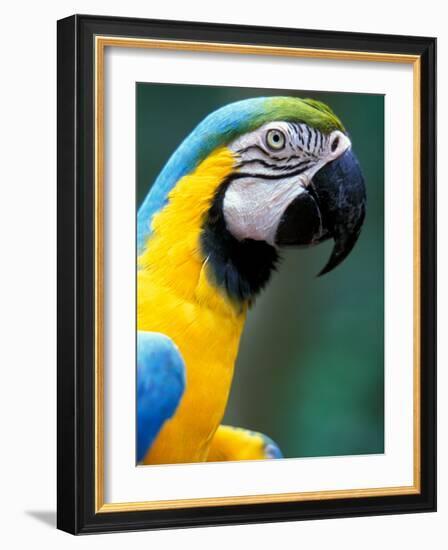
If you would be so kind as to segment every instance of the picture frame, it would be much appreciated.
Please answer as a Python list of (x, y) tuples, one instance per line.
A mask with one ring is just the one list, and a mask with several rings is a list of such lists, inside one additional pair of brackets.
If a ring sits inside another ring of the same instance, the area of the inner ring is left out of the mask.
[[(436, 511), (436, 236), (436, 42), (434, 38), (259, 27), (77, 15), (58, 21), (58, 353), (57, 416), (58, 420), (57, 525), (59, 529), (76, 534), (213, 525), (221, 525)], [(150, 50), (259, 58), (266, 55), (272, 63), (283, 58), (385, 64), (390, 68), (407, 65), (412, 71), (413, 148), (412, 173), (413, 234), (406, 237), (413, 245), (413, 326), (412, 399), (413, 483), (405, 486), (371, 487), (353, 487), (342, 490), (292, 491), (264, 494), (200, 498), (109, 502), (105, 498), (105, 424), (107, 412), (104, 402), (104, 318), (105, 298), (103, 279), (105, 274), (104, 251), (105, 232), (104, 215), (108, 189), (105, 185), (104, 143), (108, 139), (104, 91), (108, 75), (104, 55), (108, 48)]]

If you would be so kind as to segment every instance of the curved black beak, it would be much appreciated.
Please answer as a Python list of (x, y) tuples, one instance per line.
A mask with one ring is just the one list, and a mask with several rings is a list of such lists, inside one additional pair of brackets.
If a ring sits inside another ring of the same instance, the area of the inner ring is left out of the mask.
[(346, 258), (353, 248), (359, 236), (365, 216), (366, 190), (363, 176), (358, 162), (352, 151), (348, 149), (341, 156), (322, 167), (314, 176), (312, 181), (305, 192), (298, 196), (286, 209), (277, 229), (276, 242), (279, 246), (296, 245), (308, 246), (317, 244), (329, 238), (334, 238), (334, 247), (328, 262), (318, 275), (322, 275), (332, 270)]

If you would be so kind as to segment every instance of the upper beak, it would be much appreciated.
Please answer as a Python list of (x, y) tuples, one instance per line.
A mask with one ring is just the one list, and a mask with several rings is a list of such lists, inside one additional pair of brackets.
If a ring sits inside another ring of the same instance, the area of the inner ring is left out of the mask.
[(334, 245), (332, 253), (327, 263), (318, 275), (326, 274), (333, 269), (345, 259), (353, 248), (359, 236), (365, 216), (366, 190), (364, 181), (359, 164), (351, 149), (347, 149), (341, 156), (323, 166), (314, 176), (306, 191), (299, 195), (288, 207), (284, 213), (277, 230), (276, 239), (276, 245), (313, 245), (330, 238), (334, 238)]

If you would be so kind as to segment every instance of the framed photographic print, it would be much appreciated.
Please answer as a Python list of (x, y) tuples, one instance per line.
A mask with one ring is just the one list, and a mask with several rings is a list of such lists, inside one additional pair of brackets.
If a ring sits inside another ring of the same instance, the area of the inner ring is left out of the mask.
[(431, 511), (436, 508), (435, 427), (435, 39), (74, 15), (58, 22), (58, 528), (75, 534), (115, 531)]

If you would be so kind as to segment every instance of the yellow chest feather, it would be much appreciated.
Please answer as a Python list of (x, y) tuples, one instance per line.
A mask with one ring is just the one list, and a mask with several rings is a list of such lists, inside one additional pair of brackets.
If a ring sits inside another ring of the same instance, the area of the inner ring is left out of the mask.
[(137, 281), (138, 299), (138, 330), (161, 332), (171, 337), (180, 350), (186, 366), (186, 389), (174, 417), (165, 424), (145, 459), (144, 463), (169, 463), (202, 461), (206, 459), (211, 439), (222, 419), (226, 406), (240, 339), (246, 315), (246, 307), (234, 304), (212, 283), (207, 262), (200, 249), (200, 235), (204, 218), (210, 207), (217, 188), (234, 167), (234, 159), (230, 151), (224, 148), (217, 151), (198, 166), (194, 172), (181, 179), (170, 194), (168, 204), (154, 217), (151, 235), (146, 250), (139, 259), (139, 269)]

